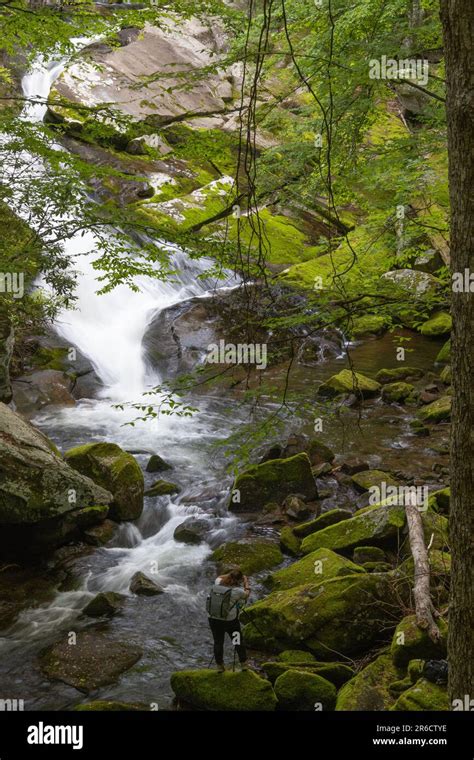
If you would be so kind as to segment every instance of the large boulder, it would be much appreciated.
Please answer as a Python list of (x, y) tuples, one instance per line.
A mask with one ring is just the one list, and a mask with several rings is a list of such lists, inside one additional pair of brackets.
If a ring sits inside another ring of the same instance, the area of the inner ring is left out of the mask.
[(389, 654), (382, 654), (366, 667), (352, 679), (346, 683), (338, 693), (336, 707), (336, 711), (378, 711), (391, 709), (395, 702), (395, 698), (389, 689), (390, 684), (399, 678), (399, 674)]
[(410, 295), (422, 296), (434, 293), (440, 285), (440, 281), (431, 274), (409, 269), (400, 269), (387, 272), (381, 275), (381, 279), (393, 284)]
[(389, 574), (371, 574), (362, 572), (301, 585), (293, 588), (274, 592), (264, 599), (246, 608), (245, 619), (259, 632), (261, 643), (267, 642), (274, 647), (279, 645), (281, 650), (288, 648), (306, 648), (322, 659), (331, 659), (335, 651), (344, 655), (356, 654), (383, 640), (393, 624), (393, 607), (395, 596), (393, 580)]
[(218, 671), (204, 670), (180, 671), (171, 674), (171, 686), (178, 700), (198, 709), (214, 711), (242, 711), (255, 712), (276, 710), (277, 700), (270, 682), (258, 676), (252, 671), (218, 673)]
[(151, 596), (155, 596), (164, 593), (164, 589), (158, 584), (143, 573), (139, 571), (132, 576), (130, 584), (130, 590), (134, 595)]
[(320, 675), (291, 669), (279, 676), (276, 680), (274, 686), (279, 708), (285, 710), (298, 711), (333, 710), (336, 702), (336, 689), (334, 685)]
[(271, 502), (282, 504), (286, 497), (292, 494), (299, 494), (309, 501), (317, 498), (317, 487), (312, 473), (310, 460), (304, 452), (285, 459), (275, 459), (251, 467), (237, 476), (234, 482), (231, 494), (229, 509), (234, 512), (251, 512), (262, 511), (265, 505)]
[(451, 415), (452, 400), (451, 396), (442, 396), (442, 397), (423, 407), (418, 412), (419, 419), (425, 422), (431, 422), (436, 423), (449, 420)]
[(409, 615), (401, 620), (394, 633), (391, 646), (391, 655), (396, 666), (402, 668), (407, 666), (411, 659), (442, 659), (446, 657), (447, 639), (447, 625), (441, 620), (437, 622), (441, 633), (441, 639), (437, 642), (433, 642), (426, 631), (419, 628), (417, 624), (415, 615)]
[(72, 468), (89, 477), (96, 483), (109, 491), (113, 494), (110, 516), (117, 520), (133, 520), (139, 518), (143, 509), (144, 483), (143, 473), (133, 456), (113, 443), (102, 442), (86, 444), (66, 451), (65, 460)]
[(325, 548), (337, 551), (349, 551), (357, 546), (374, 545), (384, 545), (391, 542), (396, 542), (400, 531), (404, 528), (406, 518), (404, 506), (394, 505), (375, 505), (362, 510), (353, 517), (318, 531), (304, 538), (301, 545), (301, 550), (305, 555), (319, 548)]
[(292, 528), (294, 535), (298, 538), (303, 538), (324, 528), (329, 526), (351, 518), (354, 515), (348, 510), (340, 508), (336, 508), (323, 513), (314, 519), (296, 526)]
[(391, 709), (395, 711), (447, 711), (451, 709), (447, 692), (446, 687), (435, 684), (423, 678), (417, 681), (413, 686), (401, 694)]
[(273, 590), (288, 589), (302, 584), (325, 580), (333, 577), (355, 573), (365, 572), (360, 566), (328, 549), (318, 549), (287, 567), (272, 574), (268, 580)]
[[(262, 668), (269, 680), (273, 683), (284, 673), (290, 670), (302, 671), (306, 673), (316, 674), (322, 677), (339, 688), (350, 679), (351, 679), (355, 672), (350, 667), (343, 663), (335, 662), (319, 662), (308, 652), (298, 652), (298, 650), (289, 650), (295, 652), (295, 656), (299, 654), (300, 661), (297, 659), (289, 661), (275, 661), (263, 663)], [(313, 657), (312, 662), (307, 658), (308, 654)]]
[(112, 616), (118, 613), (121, 609), (125, 600), (124, 595), (114, 592), (101, 592), (91, 599), (83, 610), (83, 614), (89, 617), (93, 617)]
[(414, 387), (412, 384), (400, 381), (400, 382), (389, 383), (384, 386), (382, 390), (382, 399), (386, 402), (390, 403), (397, 402), (403, 402), (414, 397)]
[(199, 544), (203, 542), (209, 530), (209, 522), (203, 518), (191, 516), (183, 520), (185, 521), (176, 527), (173, 536), (176, 541), (189, 544)]
[(345, 369), (330, 378), (318, 387), (318, 395), (330, 397), (348, 393), (360, 395), (364, 398), (369, 398), (377, 395), (381, 389), (380, 383), (360, 373)]
[(50, 440), (7, 406), (0, 403), (0, 541), (3, 549), (9, 554), (26, 547), (29, 552), (59, 545), (68, 540), (88, 523), (100, 522), (105, 519), (107, 509), (96, 509), (80, 516), (82, 510), (94, 506), (108, 507), (113, 495), (89, 478), (73, 469), (61, 457), (58, 450)]
[(375, 379), (382, 384), (393, 383), (410, 379), (420, 379), (424, 373), (422, 369), (409, 366), (401, 366), (390, 369), (382, 369), (377, 372)]
[(420, 330), (421, 334), (430, 337), (437, 337), (450, 334), (452, 327), (452, 317), (446, 312), (438, 312), (421, 325)]
[(211, 560), (217, 562), (220, 571), (225, 572), (233, 567), (238, 566), (242, 569), (243, 573), (249, 575), (256, 573), (262, 570), (271, 568), (279, 564), (283, 561), (283, 556), (279, 547), (277, 544), (261, 540), (250, 543), (234, 542), (229, 542), (217, 548), (211, 556)]
[(374, 470), (366, 470), (358, 472), (352, 475), (352, 480), (357, 489), (362, 492), (371, 490), (376, 488), (380, 490), (383, 486), (395, 486), (399, 485), (398, 481), (391, 476), (391, 474), (380, 470), (372, 469)]

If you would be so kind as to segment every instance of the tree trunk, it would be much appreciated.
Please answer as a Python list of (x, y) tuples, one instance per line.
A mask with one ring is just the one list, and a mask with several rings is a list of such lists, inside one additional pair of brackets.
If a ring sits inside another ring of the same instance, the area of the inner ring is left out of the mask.
[[(473, 364), (474, 356), (474, 323), (473, 294), (468, 287), (466, 292), (452, 292), (453, 331), (452, 336), (452, 362), (453, 398), (451, 448), (451, 504), (449, 524), (452, 567), (448, 646), (450, 699), (463, 699), (464, 695), (474, 696), (474, 468), (473, 454), (474, 390)], [(451, 273), (474, 272), (474, 69), (472, 63), (474, 47), (474, 5), (472, 0), (441, 0), (441, 13), (444, 35), (447, 76), (447, 104), (450, 197), (451, 203)]]

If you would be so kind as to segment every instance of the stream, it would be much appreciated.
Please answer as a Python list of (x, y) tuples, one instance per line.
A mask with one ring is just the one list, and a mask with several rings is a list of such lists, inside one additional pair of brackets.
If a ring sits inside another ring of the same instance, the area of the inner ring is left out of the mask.
[[(122, 286), (102, 296), (95, 294), (99, 286), (92, 263), (96, 257), (94, 235), (88, 232), (67, 241), (65, 250), (78, 274), (76, 309), (61, 314), (54, 326), (61, 337), (89, 358), (104, 386), (99, 398), (82, 400), (75, 406), (41, 413), (33, 420), (63, 451), (82, 443), (107, 440), (133, 452), (144, 471), (150, 454), (158, 453), (174, 466), (169, 478), (178, 482), (182, 490), (178, 496), (146, 497), (143, 515), (134, 523), (122, 523), (112, 543), (79, 556), (74, 560), (74, 582), (58, 590), (53, 600), (25, 609), (0, 641), (2, 692), (25, 699), (25, 710), (70, 709), (79, 702), (100, 699), (157, 704), (160, 709), (170, 709), (172, 698), (169, 676), (176, 669), (208, 667), (213, 652), (205, 609), (205, 594), (216, 572), (213, 564), (206, 561), (212, 550), (223, 541), (241, 537), (252, 528), (226, 512), (225, 504), (232, 478), (225, 472), (229, 462), (218, 446), (245, 421), (241, 403), (230, 391), (224, 396), (200, 395), (196, 403), (200, 410), (192, 418), (171, 416), (129, 426), (134, 411), (116, 409), (115, 404), (142, 401), (142, 394), (163, 380), (148, 364), (142, 350), (142, 339), (151, 320), (158, 311), (198, 295), (204, 296), (216, 287), (216, 283), (197, 278), (209, 267), (209, 260), (192, 261), (183, 251), (172, 249), (172, 260), (178, 275), (171, 283), (145, 278), (138, 279), (139, 293)], [(86, 697), (64, 683), (46, 681), (37, 664), (38, 652), (66, 632), (98, 625), (81, 616), (81, 610), (97, 592), (108, 590), (128, 595), (122, 612), (100, 628), (143, 649), (143, 658), (114, 684)], [(324, 441), (339, 453), (357, 454), (381, 469), (429, 473), (437, 456), (432, 446), (442, 442), (442, 431), (435, 431), (429, 441), (414, 437), (408, 425), (415, 411), (375, 402), (363, 408), (360, 421), (356, 411), (348, 411), (352, 421), (343, 428), (336, 423), (325, 427)], [(351, 347), (352, 358), (358, 371), (372, 374), (382, 367), (396, 367), (393, 333)], [(344, 355), (312, 367), (298, 365), (292, 382), (313, 400), (317, 383), (346, 366)], [(23, 80), (24, 94), (46, 100), (52, 84), (60, 74), (65, 63), (38, 64)], [(189, 515), (205, 516), (211, 528), (206, 544), (190, 545), (174, 541), (174, 529)], [(411, 333), (412, 364), (431, 372), (441, 343)], [(128, 592), (131, 577), (139, 570), (149, 575), (152, 562), (159, 570), (153, 577), (166, 591), (158, 597), (133, 596)], [(324, 510), (341, 503), (334, 484), (328, 479)], [(41, 104), (27, 107), (24, 118), (41, 121), (47, 108)], [(254, 598), (263, 592), (258, 579), (253, 584)], [(303, 432), (312, 433), (312, 424), (297, 424)], [(236, 284), (231, 275), (220, 287), (232, 287)], [(145, 472), (146, 487), (158, 478)], [(261, 527), (259, 533), (272, 535), (272, 529)], [(284, 370), (276, 381), (284, 383)]]

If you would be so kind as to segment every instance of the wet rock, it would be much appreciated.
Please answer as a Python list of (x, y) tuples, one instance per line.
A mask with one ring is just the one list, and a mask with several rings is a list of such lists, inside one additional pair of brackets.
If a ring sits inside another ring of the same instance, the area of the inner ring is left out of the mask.
[(351, 518), (354, 515), (348, 510), (337, 508), (323, 513), (319, 516), (312, 520), (294, 527), (293, 530), (295, 536), (299, 538), (304, 538), (309, 535), (329, 526)]
[(49, 679), (61, 681), (83, 692), (88, 693), (107, 685), (114, 683), (122, 673), (131, 668), (142, 657), (142, 650), (137, 646), (119, 641), (96, 631), (84, 631), (76, 634), (76, 644), (71, 646), (66, 635), (58, 642), (46, 650), (40, 657), (41, 669)]
[(125, 600), (124, 595), (113, 592), (101, 592), (94, 597), (83, 609), (83, 614), (90, 617), (112, 616), (118, 613), (121, 609)]
[(285, 499), (282, 505), (283, 512), (290, 518), (297, 521), (305, 519), (311, 512), (311, 510), (303, 500), (296, 495), (292, 494)]
[(451, 412), (452, 400), (451, 396), (442, 396), (442, 397), (432, 402), (418, 411), (418, 417), (422, 422), (435, 423), (449, 420), (451, 416)]
[(168, 481), (161, 479), (156, 481), (152, 486), (145, 491), (145, 496), (149, 497), (175, 494), (180, 492), (181, 488), (177, 485)]
[(238, 565), (246, 575), (251, 575), (265, 569), (271, 568), (279, 564), (283, 561), (283, 557), (277, 544), (266, 541), (255, 541), (251, 543), (229, 542), (217, 548), (212, 554), (210, 559), (218, 564), (219, 572), (226, 572)]
[(233, 484), (229, 509), (234, 512), (252, 512), (261, 511), (266, 503), (274, 501), (281, 504), (287, 496), (297, 493), (310, 501), (317, 498), (317, 490), (315, 481), (311, 471), (311, 464), (306, 454), (299, 454), (287, 459), (272, 460), (259, 465), (255, 465), (238, 475)]
[(300, 585), (324, 580), (343, 575), (365, 572), (360, 566), (328, 549), (318, 549), (293, 563), (289, 566), (270, 575), (268, 582), (272, 590), (289, 589)]
[(383, 654), (378, 657), (347, 683), (343, 687), (338, 693), (335, 711), (380, 711), (390, 709), (395, 704), (395, 699), (389, 688), (390, 684), (399, 677), (399, 673), (395, 666), (389, 654)]
[(405, 382), (396, 382), (392, 383), (389, 383), (384, 386), (382, 390), (382, 399), (386, 402), (391, 403), (395, 402), (402, 403), (414, 397), (413, 395), (415, 390), (413, 385)]
[(84, 540), (89, 544), (93, 546), (102, 546), (109, 542), (114, 536), (118, 526), (114, 521), (107, 519), (99, 525), (84, 530), (83, 535)]
[(424, 389), (419, 393), (418, 399), (423, 404), (429, 404), (435, 401), (439, 398), (439, 393), (437, 388), (435, 392)]
[(13, 398), (16, 408), (24, 415), (31, 416), (41, 409), (51, 406), (73, 406), (77, 403), (72, 393), (74, 382), (72, 377), (64, 372), (56, 370), (41, 370), (16, 378), (13, 383)]
[(423, 376), (424, 372), (419, 368), (407, 366), (402, 366), (392, 369), (382, 369), (378, 371), (375, 377), (377, 381), (383, 384), (389, 383), (393, 383), (410, 379), (419, 379)]
[(452, 319), (449, 313), (440, 311), (435, 314), (420, 327), (421, 334), (430, 337), (436, 337), (450, 334), (452, 327)]
[(352, 481), (359, 491), (368, 491), (374, 488), (382, 488), (383, 484), (386, 486), (398, 486), (399, 482), (389, 473), (379, 470), (373, 469), (375, 470), (368, 470), (356, 473), (352, 477)]
[(141, 514), (143, 509), (144, 479), (140, 468), (133, 456), (122, 449), (116, 444), (103, 442), (87, 444), (73, 448), (66, 452), (65, 459), (70, 466), (79, 472), (91, 478), (95, 482), (112, 493), (114, 498), (110, 510), (110, 516), (117, 520), (130, 520), (137, 519)]
[(331, 397), (346, 393), (353, 393), (358, 397), (369, 398), (378, 395), (381, 389), (381, 385), (376, 381), (357, 372), (352, 372), (348, 369), (345, 369), (330, 378), (318, 388), (318, 395)]
[(345, 459), (340, 468), (341, 472), (345, 474), (352, 475), (369, 469), (369, 465), (367, 461), (361, 458), (357, 457), (353, 457), (348, 459)]
[(74, 711), (84, 712), (89, 711), (114, 712), (115, 711), (123, 712), (134, 711), (149, 711), (151, 706), (139, 703), (132, 703), (117, 701), (94, 701), (80, 704), (73, 707)]
[(181, 671), (173, 673), (171, 677), (171, 686), (179, 702), (183, 702), (201, 710), (213, 710), (254, 712), (255, 711), (272, 711), (276, 708), (277, 700), (270, 682), (258, 676), (253, 671), (219, 673), (209, 670), (197, 670), (195, 671)]
[(172, 469), (172, 465), (168, 463), (160, 456), (156, 454), (153, 454), (148, 461), (146, 468), (146, 472), (153, 473)]
[(288, 670), (276, 679), (274, 687), (279, 709), (297, 711), (315, 711), (315, 705), (319, 705), (321, 710), (333, 710), (336, 702), (336, 689), (334, 685), (320, 675), (293, 670)]
[(141, 572), (137, 572), (131, 577), (130, 590), (135, 595), (153, 596), (164, 593), (164, 589), (158, 584), (143, 573)]
[(189, 544), (198, 544), (203, 542), (207, 533), (209, 532), (209, 523), (204, 519), (193, 517), (189, 517), (175, 529), (173, 536), (176, 541)]

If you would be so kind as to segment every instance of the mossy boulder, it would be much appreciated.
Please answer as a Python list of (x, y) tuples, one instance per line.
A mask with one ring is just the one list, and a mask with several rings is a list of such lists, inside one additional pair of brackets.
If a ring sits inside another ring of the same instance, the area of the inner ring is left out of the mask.
[(335, 454), (328, 446), (318, 439), (311, 439), (305, 448), (305, 452), (307, 453), (312, 465), (316, 465), (324, 463), (332, 463), (335, 458)]
[(335, 651), (345, 655), (363, 651), (384, 637), (383, 631), (391, 628), (393, 617), (394, 592), (391, 574), (372, 575), (364, 572), (340, 576), (317, 583), (308, 583), (289, 589), (274, 592), (264, 599), (246, 608), (245, 619), (254, 624), (262, 638), (274, 639), (283, 649), (303, 646), (321, 659), (330, 659)]
[(353, 319), (352, 325), (350, 331), (350, 338), (357, 340), (372, 335), (381, 335), (389, 327), (389, 319), (382, 315), (367, 314)]
[(436, 337), (446, 335), (450, 333), (452, 328), (452, 318), (450, 314), (446, 312), (440, 311), (435, 314), (420, 327), (421, 334), (428, 337)]
[(313, 520), (303, 523), (294, 527), (293, 530), (294, 535), (298, 538), (304, 538), (309, 535), (329, 526), (340, 522), (343, 520), (349, 519), (354, 515), (348, 510), (336, 508), (323, 513)]
[(367, 470), (355, 473), (352, 477), (352, 481), (358, 490), (362, 492), (368, 491), (376, 488), (381, 489), (383, 485), (388, 486), (395, 486), (399, 485), (398, 481), (388, 473), (377, 469)]
[(118, 613), (124, 604), (125, 599), (124, 595), (114, 592), (100, 592), (83, 608), (83, 614), (90, 617), (112, 616)]
[(343, 663), (333, 662), (319, 662), (314, 658), (314, 662), (309, 662), (303, 659), (301, 662), (282, 662), (280, 661), (263, 663), (262, 667), (270, 682), (274, 683), (279, 676), (290, 670), (297, 670), (321, 676), (339, 688), (345, 683), (353, 677), (354, 673), (353, 669)]
[(451, 358), (451, 340), (449, 339), (443, 346), (439, 352), (436, 358), (436, 363), (448, 363)]
[(387, 559), (384, 550), (379, 547), (371, 546), (361, 546), (355, 548), (353, 554), (353, 561), (357, 564), (362, 564), (370, 562), (383, 562)]
[(82, 529), (87, 529), (104, 521), (109, 513), (109, 507), (105, 505), (94, 505), (92, 506), (83, 508), (76, 513), (75, 517), (78, 527)]
[(283, 710), (298, 711), (333, 710), (336, 702), (336, 689), (334, 685), (319, 675), (296, 670), (288, 670), (276, 679), (274, 686), (275, 692), (278, 702), (278, 708)]
[(176, 494), (180, 492), (180, 488), (177, 484), (161, 479), (154, 483), (151, 487), (146, 490), (144, 496), (151, 497)]
[(422, 369), (409, 366), (401, 366), (393, 369), (382, 369), (378, 371), (375, 377), (378, 382), (384, 384), (390, 383), (389, 384), (411, 379), (418, 379), (422, 377), (424, 373)]
[(316, 660), (315, 656), (311, 653), (304, 650), (293, 649), (291, 650), (286, 650), (280, 653), (277, 658), (278, 662), (293, 664), (295, 663), (300, 664), (306, 663), (307, 664), (316, 664)]
[(311, 469), (311, 463), (306, 453), (301, 453), (289, 458), (270, 460), (258, 465), (253, 466), (237, 476), (233, 485), (229, 509), (234, 512), (251, 512), (262, 511), (265, 505), (271, 502), (282, 504), (286, 497), (292, 494), (300, 494), (307, 500), (317, 499), (317, 488)]
[(251, 575), (260, 571), (271, 568), (279, 564), (283, 561), (283, 556), (278, 545), (267, 541), (255, 541), (251, 543), (229, 542), (217, 548), (212, 554), (210, 559), (218, 564), (219, 572), (225, 572), (234, 566), (239, 566), (245, 575)]
[(139, 518), (143, 510), (144, 480), (142, 472), (138, 464), (132, 455), (122, 449), (116, 444), (103, 442), (82, 445), (69, 450), (65, 455), (65, 461), (75, 470), (89, 477), (100, 486), (110, 491), (114, 496), (109, 515), (116, 520), (133, 520)]
[(391, 709), (395, 711), (445, 711), (450, 710), (450, 706), (446, 688), (435, 684), (422, 677), (410, 688), (401, 694)]
[(352, 518), (328, 527), (306, 537), (302, 542), (301, 549), (304, 555), (321, 548), (326, 548), (335, 551), (348, 551), (358, 546), (375, 545), (383, 545), (396, 542), (400, 531), (404, 528), (406, 517), (404, 507), (395, 505), (374, 505), (357, 514)]
[(391, 709), (396, 700), (389, 689), (390, 684), (399, 677), (399, 672), (396, 668), (389, 654), (385, 653), (379, 656), (359, 673), (342, 687), (337, 696), (336, 711), (379, 711)]
[(296, 536), (292, 527), (288, 526), (284, 526), (280, 532), (280, 547), (283, 552), (295, 557), (300, 555), (301, 539)]
[(98, 711), (103, 712), (116, 712), (146, 711), (151, 708), (147, 705), (139, 703), (132, 703), (117, 701), (96, 700), (94, 701), (76, 705), (73, 709), (78, 712)]
[(348, 369), (345, 369), (330, 378), (318, 387), (318, 395), (329, 397), (347, 393), (353, 393), (360, 395), (364, 398), (369, 398), (378, 395), (381, 389), (380, 383), (360, 373), (354, 372)]
[(436, 423), (449, 420), (451, 416), (451, 412), (452, 400), (451, 396), (443, 396), (438, 399), (423, 407), (418, 412), (418, 418), (422, 421), (430, 423)]
[(408, 663), (407, 672), (409, 678), (411, 683), (416, 683), (423, 675), (425, 663), (424, 659), (413, 659)]
[(149, 459), (146, 466), (146, 471), (150, 473), (154, 473), (168, 470), (172, 469), (172, 465), (168, 463), (160, 456), (156, 454), (152, 454)]
[(138, 571), (132, 576), (129, 587), (131, 592), (136, 595), (147, 596), (155, 596), (164, 593), (164, 589), (158, 584), (142, 572)]
[(258, 676), (253, 671), (219, 673), (212, 670), (176, 671), (171, 677), (171, 686), (178, 700), (201, 710), (218, 711), (241, 711), (252, 712), (265, 711), (274, 711), (278, 702), (270, 682)]
[(390, 383), (385, 385), (382, 390), (382, 399), (388, 403), (399, 402), (403, 402), (410, 398), (413, 398), (413, 394), (415, 389), (413, 385), (405, 382), (400, 381), (398, 382)]
[(369, 561), (362, 564), (363, 569), (367, 572), (372, 572), (381, 573), (388, 572), (392, 570), (392, 566), (387, 562), (377, 562)]
[(411, 659), (442, 659), (446, 657), (447, 635), (447, 627), (443, 620), (439, 620), (438, 624), (441, 634), (441, 639), (437, 642), (433, 642), (425, 631), (419, 628), (417, 624), (415, 615), (410, 615), (402, 619), (398, 625), (394, 633), (391, 646), (391, 654), (396, 667), (403, 668), (407, 666)]
[(315, 582), (341, 575), (364, 572), (360, 566), (328, 549), (318, 549), (287, 567), (272, 574), (269, 579), (269, 584), (273, 590), (288, 589), (302, 584)]
[(66, 632), (60, 641), (43, 652), (40, 657), (41, 669), (49, 679), (61, 681), (81, 691), (88, 693), (97, 689), (115, 682), (122, 673), (132, 667), (142, 656), (142, 650), (134, 645), (114, 639), (109, 636), (97, 631), (85, 631), (77, 633), (75, 645), (70, 645)]

